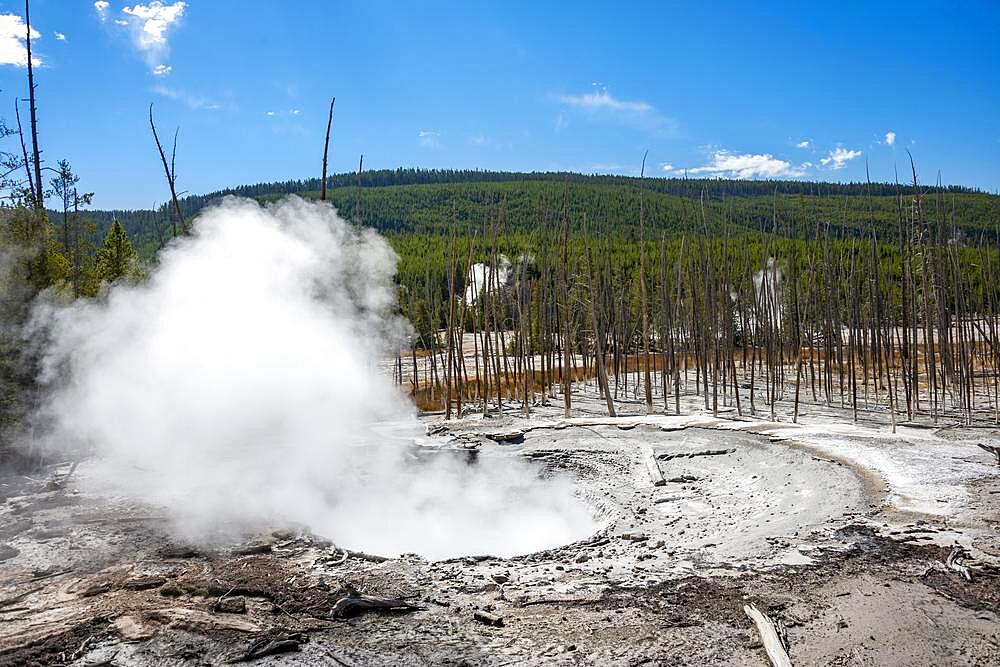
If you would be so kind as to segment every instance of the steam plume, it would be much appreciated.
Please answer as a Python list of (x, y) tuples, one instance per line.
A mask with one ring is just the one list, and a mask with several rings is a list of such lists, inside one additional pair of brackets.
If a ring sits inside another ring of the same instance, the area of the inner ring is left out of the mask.
[(43, 379), (52, 389), (45, 411), (55, 446), (84, 445), (96, 452), (100, 477), (121, 492), (173, 509), (178, 527), (194, 539), (225, 529), (243, 529), (274, 522), (299, 522), (345, 546), (388, 554), (415, 552), (433, 558), (472, 552), (506, 554), (525, 552), (576, 539), (593, 528), (591, 518), (573, 496), (568, 481), (542, 480), (519, 459), (486, 457), (475, 467), (459, 461), (420, 463), (413, 453), (423, 431), (406, 399), (373, 366), (380, 353), (405, 333), (409, 324), (394, 314), (396, 256), (384, 239), (370, 229), (357, 229), (338, 217), (332, 207), (292, 197), (264, 208), (253, 202), (230, 198), (199, 216), (192, 235), (167, 248), (146, 284), (113, 287), (106, 298), (38, 312), (50, 335)]

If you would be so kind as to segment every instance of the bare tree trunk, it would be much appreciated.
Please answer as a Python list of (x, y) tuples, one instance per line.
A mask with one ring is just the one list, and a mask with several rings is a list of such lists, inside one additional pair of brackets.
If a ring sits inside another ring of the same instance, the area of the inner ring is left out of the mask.
[[(153, 117), (153, 105), (150, 103), (149, 112), (149, 122), (165, 173), (171, 195), (171, 199), (175, 214), (182, 234), (186, 234), (187, 230), (176, 193), (175, 182), (176, 175), (175, 170), (175, 161), (177, 133), (175, 132), (171, 162), (168, 165), (163, 148), (158, 136)], [(174, 233), (176, 237), (177, 230), (175, 226)]]
[(44, 211), (44, 189), (41, 174), (41, 164), (38, 137), (36, 100), (35, 93), (36, 87), (34, 82), (31, 43), (32, 42), (29, 9), (30, 1), (26, 0), (25, 7), (27, 72), (29, 92), (29, 104), (34, 172), (34, 180), (36, 187), (34, 194), (34, 205), (37, 210)]
[[(326, 128), (322, 166), (321, 193), (321, 200), (326, 202), (327, 196), (327, 176), (328, 156), (330, 136), (332, 125), (332, 120), (335, 101), (335, 97), (331, 99), (328, 117), (328, 123)], [(359, 167), (359, 180), (360, 178), (360, 165)]]
[(15, 100), (15, 112), (18, 125), (18, 130), (22, 152), (27, 181), (32, 203), (34, 204), (37, 198), (37, 192), (35, 182), (32, 173), (32, 164), (28, 157), (23, 130), (19, 110), (19, 101)]
[(643, 155), (640, 177), (639, 209), (640, 219), (640, 278), (639, 283), (641, 296), (639, 305), (642, 309), (641, 318), (643, 345), (643, 367), (645, 407), (647, 415), (652, 412), (652, 392), (650, 366), (651, 359), (649, 342), (648, 299), (646, 280), (646, 246), (644, 216), (642, 181), (644, 177), (644, 167), (648, 151)]

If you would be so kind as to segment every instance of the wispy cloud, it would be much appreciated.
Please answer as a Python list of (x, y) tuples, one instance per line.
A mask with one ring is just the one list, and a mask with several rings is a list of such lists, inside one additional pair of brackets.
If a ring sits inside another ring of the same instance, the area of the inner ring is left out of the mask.
[(105, 0), (96, 0), (94, 3), (94, 7), (98, 15), (99, 19), (103, 22), (107, 20), (110, 6), (109, 2)]
[(162, 64), (158, 64), (153, 68), (152, 73), (156, 76), (164, 76), (169, 75), (172, 70), (172, 66)]
[[(633, 99), (622, 99), (614, 96), (605, 88), (595, 83), (596, 90), (581, 94), (563, 94), (555, 95), (556, 101), (567, 109), (575, 111), (593, 120), (605, 120), (661, 134), (675, 134), (678, 127), (676, 120), (662, 113), (652, 104), (643, 100)], [(560, 118), (557, 122), (557, 131), (564, 125)]]
[(724, 149), (713, 151), (710, 161), (702, 166), (686, 169), (689, 174), (704, 174), (721, 177), (740, 179), (769, 178), (797, 178), (803, 176), (808, 165), (805, 163), (797, 166), (788, 161), (779, 159), (768, 153), (753, 154), (749, 153), (738, 154)]
[(649, 103), (638, 100), (623, 100), (613, 97), (605, 88), (594, 92), (578, 95), (560, 95), (559, 100), (564, 104), (585, 110), (596, 111), (600, 110), (623, 111), (639, 113), (647, 113), (655, 111), (654, 107)]
[(500, 150), (504, 150), (512, 148), (512, 141), (509, 139), (502, 139), (493, 137), (483, 134), (477, 134), (469, 137), (468, 142), (474, 146), (489, 149)]
[(828, 155), (820, 160), (820, 164), (832, 170), (838, 170), (844, 168), (847, 162), (862, 156), (862, 151), (837, 147), (829, 152)]
[(54, 32), (54, 38), (58, 41), (66, 41), (67, 39), (65, 34), (60, 32)]
[(668, 163), (661, 163), (660, 167), (663, 172), (670, 172), (675, 171), (675, 167), (672, 164)]
[(896, 133), (891, 130), (886, 133), (884, 139), (885, 143), (890, 146), (894, 146), (896, 139)]
[(802, 149), (807, 149), (811, 147), (811, 141), (808, 139), (804, 139), (796, 144), (796, 147)]
[(440, 136), (441, 138), (441, 133), (433, 130), (419, 130), (417, 134), (421, 146), (429, 148), (434, 148), (436, 149), (441, 147)]
[(201, 96), (192, 94), (162, 85), (157, 85), (152, 88), (154, 93), (171, 100), (183, 103), (190, 108), (194, 110), (220, 111), (225, 108), (217, 102)]
[[(26, 26), (22, 18), (15, 14), (0, 14), (0, 65), (13, 65), (21, 67), (27, 67), (26, 34)], [(41, 66), (44, 62), (33, 52), (32, 61), (33, 66)], [(32, 40), (40, 38), (40, 34), (33, 27), (31, 33)]]
[(268, 110), (264, 112), (265, 116), (273, 118), (286, 117), (284, 116), (296, 117), (302, 114), (301, 110), (293, 107), (285, 111)]

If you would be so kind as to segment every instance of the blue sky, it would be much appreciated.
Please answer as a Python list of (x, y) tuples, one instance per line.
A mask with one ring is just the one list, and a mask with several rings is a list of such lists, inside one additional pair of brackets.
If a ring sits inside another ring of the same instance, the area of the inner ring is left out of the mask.
[[(319, 176), (328, 98), (337, 96), (330, 170), (355, 170), (361, 152), (369, 168), (407, 166), (638, 174), (642, 153), (648, 149), (647, 174), (863, 180), (867, 160), (874, 180), (892, 180), (895, 165), (907, 173), (906, 148), (913, 152), (921, 178), (997, 190), (1000, 184), (1000, 4), (995, 2), (681, 3), (434, 3), (221, 0), (151, 1), (33, 0), (41, 146), (48, 163), (68, 157), (99, 207), (148, 207), (168, 196), (145, 118), (151, 101), (164, 135), (179, 126), (178, 187), (193, 194), (250, 182)], [(0, 114), (12, 123), (14, 98), (25, 95), (22, 2), (0, 3)]]

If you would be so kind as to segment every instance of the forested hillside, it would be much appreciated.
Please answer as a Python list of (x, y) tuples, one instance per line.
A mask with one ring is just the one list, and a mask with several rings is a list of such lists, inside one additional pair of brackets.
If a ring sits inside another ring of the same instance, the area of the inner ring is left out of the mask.
[[(579, 231), (585, 222), (592, 229), (602, 228), (624, 237), (636, 237), (641, 192), (649, 229), (658, 234), (717, 232), (723, 228), (774, 233), (784, 237), (804, 239), (815, 237), (820, 227), (830, 226), (835, 236), (853, 237), (873, 230), (882, 240), (895, 237), (901, 200), (919, 193), (925, 198), (930, 214), (944, 216), (962, 234), (996, 240), (1000, 218), (1000, 197), (957, 186), (939, 188), (886, 184), (688, 179), (641, 179), (618, 176), (591, 176), (569, 173), (513, 173), (478, 171), (397, 169), (331, 176), (328, 196), (344, 216), (388, 234), (437, 234), (447, 232), (467, 233), (481, 228), (494, 215), (505, 231), (530, 231), (567, 213), (572, 228)], [(149, 258), (171, 234), (169, 211), (164, 207), (159, 210), (88, 211), (97, 226), (97, 236), (101, 238), (114, 219), (120, 220), (141, 252)], [(319, 178), (241, 186), (180, 200), (181, 210), (188, 218), (210, 203), (230, 194), (268, 201), (293, 192), (309, 198), (319, 196)]]

